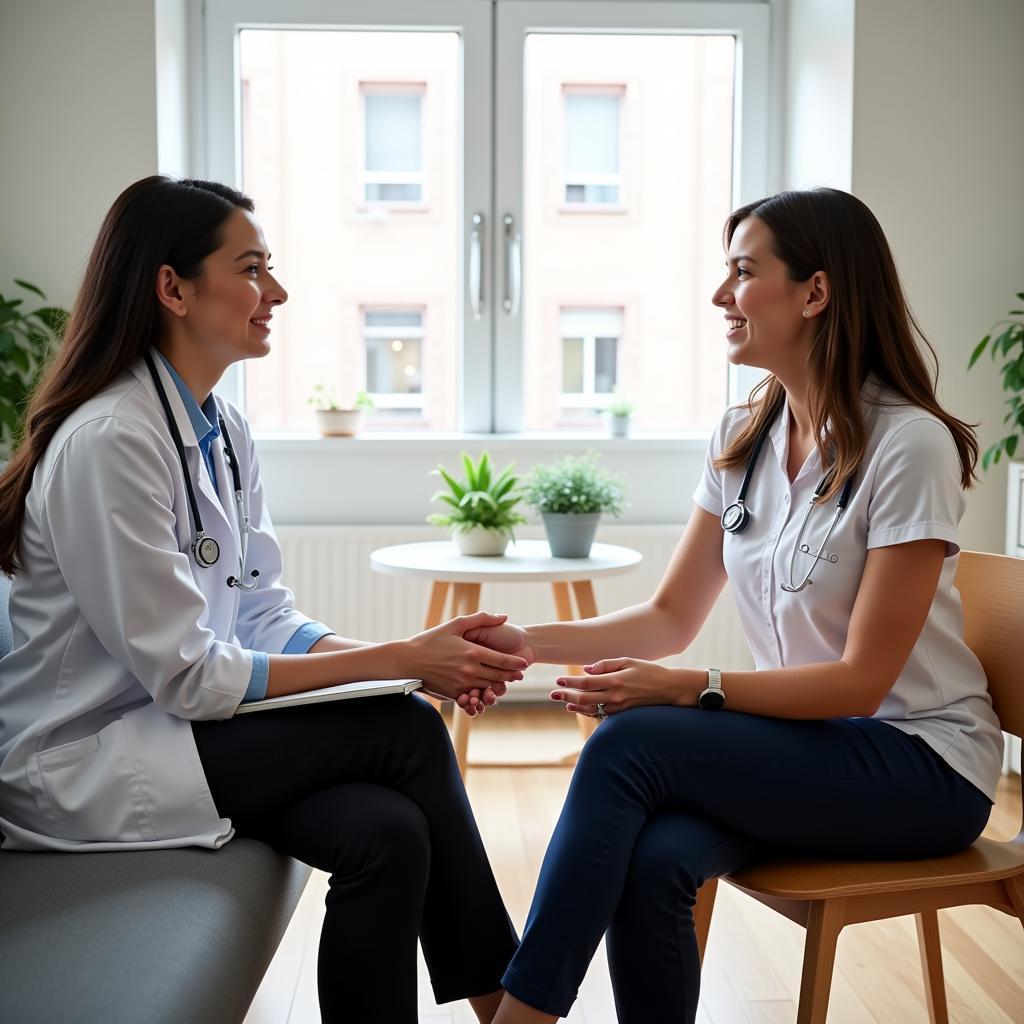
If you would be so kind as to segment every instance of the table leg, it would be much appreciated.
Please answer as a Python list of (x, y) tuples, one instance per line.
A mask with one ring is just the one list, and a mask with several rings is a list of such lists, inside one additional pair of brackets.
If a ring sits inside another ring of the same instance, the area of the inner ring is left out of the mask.
[[(580, 619), (597, 617), (598, 612), (591, 580), (573, 581), (572, 585)], [(580, 731), (585, 740), (593, 732), (598, 724), (598, 719), (582, 716), (579, 720)]]
[[(453, 705), (452, 714), (453, 744), (461, 777), (465, 780), (467, 758), (470, 718), (455, 705)], [(479, 608), (480, 602), (481, 585), (472, 583), (455, 583), (453, 587), (453, 616), (474, 614)]]

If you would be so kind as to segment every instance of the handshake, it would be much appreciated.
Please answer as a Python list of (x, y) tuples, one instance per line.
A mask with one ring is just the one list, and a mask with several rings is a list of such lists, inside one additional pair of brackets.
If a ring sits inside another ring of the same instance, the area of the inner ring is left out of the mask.
[(478, 611), (472, 615), (460, 616), (414, 636), (400, 644), (400, 674), (422, 678), (424, 692), (440, 699), (453, 700), (471, 717), (480, 714), (506, 693), (507, 683), (522, 680), (524, 671), (536, 660), (535, 652), (528, 643), (526, 633), (522, 628), (507, 622), (507, 616)]

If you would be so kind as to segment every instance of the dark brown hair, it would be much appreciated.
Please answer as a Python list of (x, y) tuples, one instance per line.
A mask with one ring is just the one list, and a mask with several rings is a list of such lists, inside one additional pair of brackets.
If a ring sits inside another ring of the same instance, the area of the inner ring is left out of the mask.
[[(861, 389), (870, 374), (910, 404), (934, 415), (949, 428), (960, 457), (962, 487), (972, 487), (979, 446), (972, 426), (941, 409), (935, 394), (938, 369), (936, 354), (908, 307), (889, 245), (876, 218), (862, 201), (840, 190), (822, 188), (811, 191), (788, 191), (742, 206), (728, 217), (724, 233), (727, 246), (741, 221), (755, 215), (771, 230), (773, 253), (786, 265), (790, 279), (802, 283), (821, 270), (829, 277), (831, 299), (817, 320), (818, 328), (809, 356), (811, 376), (809, 410), (823, 466), (836, 466), (831, 484), (820, 500), (831, 499), (862, 461), (867, 435), (861, 403)], [(755, 386), (748, 397), (749, 421), (715, 461), (719, 469), (745, 464), (762, 426), (775, 420), (783, 408), (785, 390), (772, 373)], [(922, 348), (930, 352), (932, 368), (927, 365)]]
[(112, 383), (157, 342), (162, 327), (155, 287), (159, 268), (169, 264), (181, 278), (196, 279), (201, 273), (203, 260), (221, 245), (223, 224), (236, 209), (255, 210), (251, 198), (223, 184), (155, 175), (133, 183), (118, 196), (104, 220), (86, 266), (61, 345), (28, 404), (23, 433), (13, 457), (0, 476), (0, 571), (12, 576), (19, 568), (18, 555), (26, 500), (35, 469), (58, 428), (71, 412)]

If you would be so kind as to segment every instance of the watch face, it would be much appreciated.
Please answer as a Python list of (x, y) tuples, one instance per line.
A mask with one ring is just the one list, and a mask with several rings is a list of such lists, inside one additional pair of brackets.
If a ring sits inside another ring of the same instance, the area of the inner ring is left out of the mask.
[(722, 708), (725, 700), (724, 695), (720, 690), (713, 690), (709, 689), (702, 692), (697, 700), (700, 707), (705, 710), (717, 710)]

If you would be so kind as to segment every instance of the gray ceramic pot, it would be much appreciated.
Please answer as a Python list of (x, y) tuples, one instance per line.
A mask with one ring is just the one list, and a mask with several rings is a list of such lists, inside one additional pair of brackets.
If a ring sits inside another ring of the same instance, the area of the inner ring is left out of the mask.
[(552, 555), (556, 557), (569, 558), (585, 558), (589, 556), (601, 515), (601, 513), (582, 514), (576, 513), (541, 513)]

